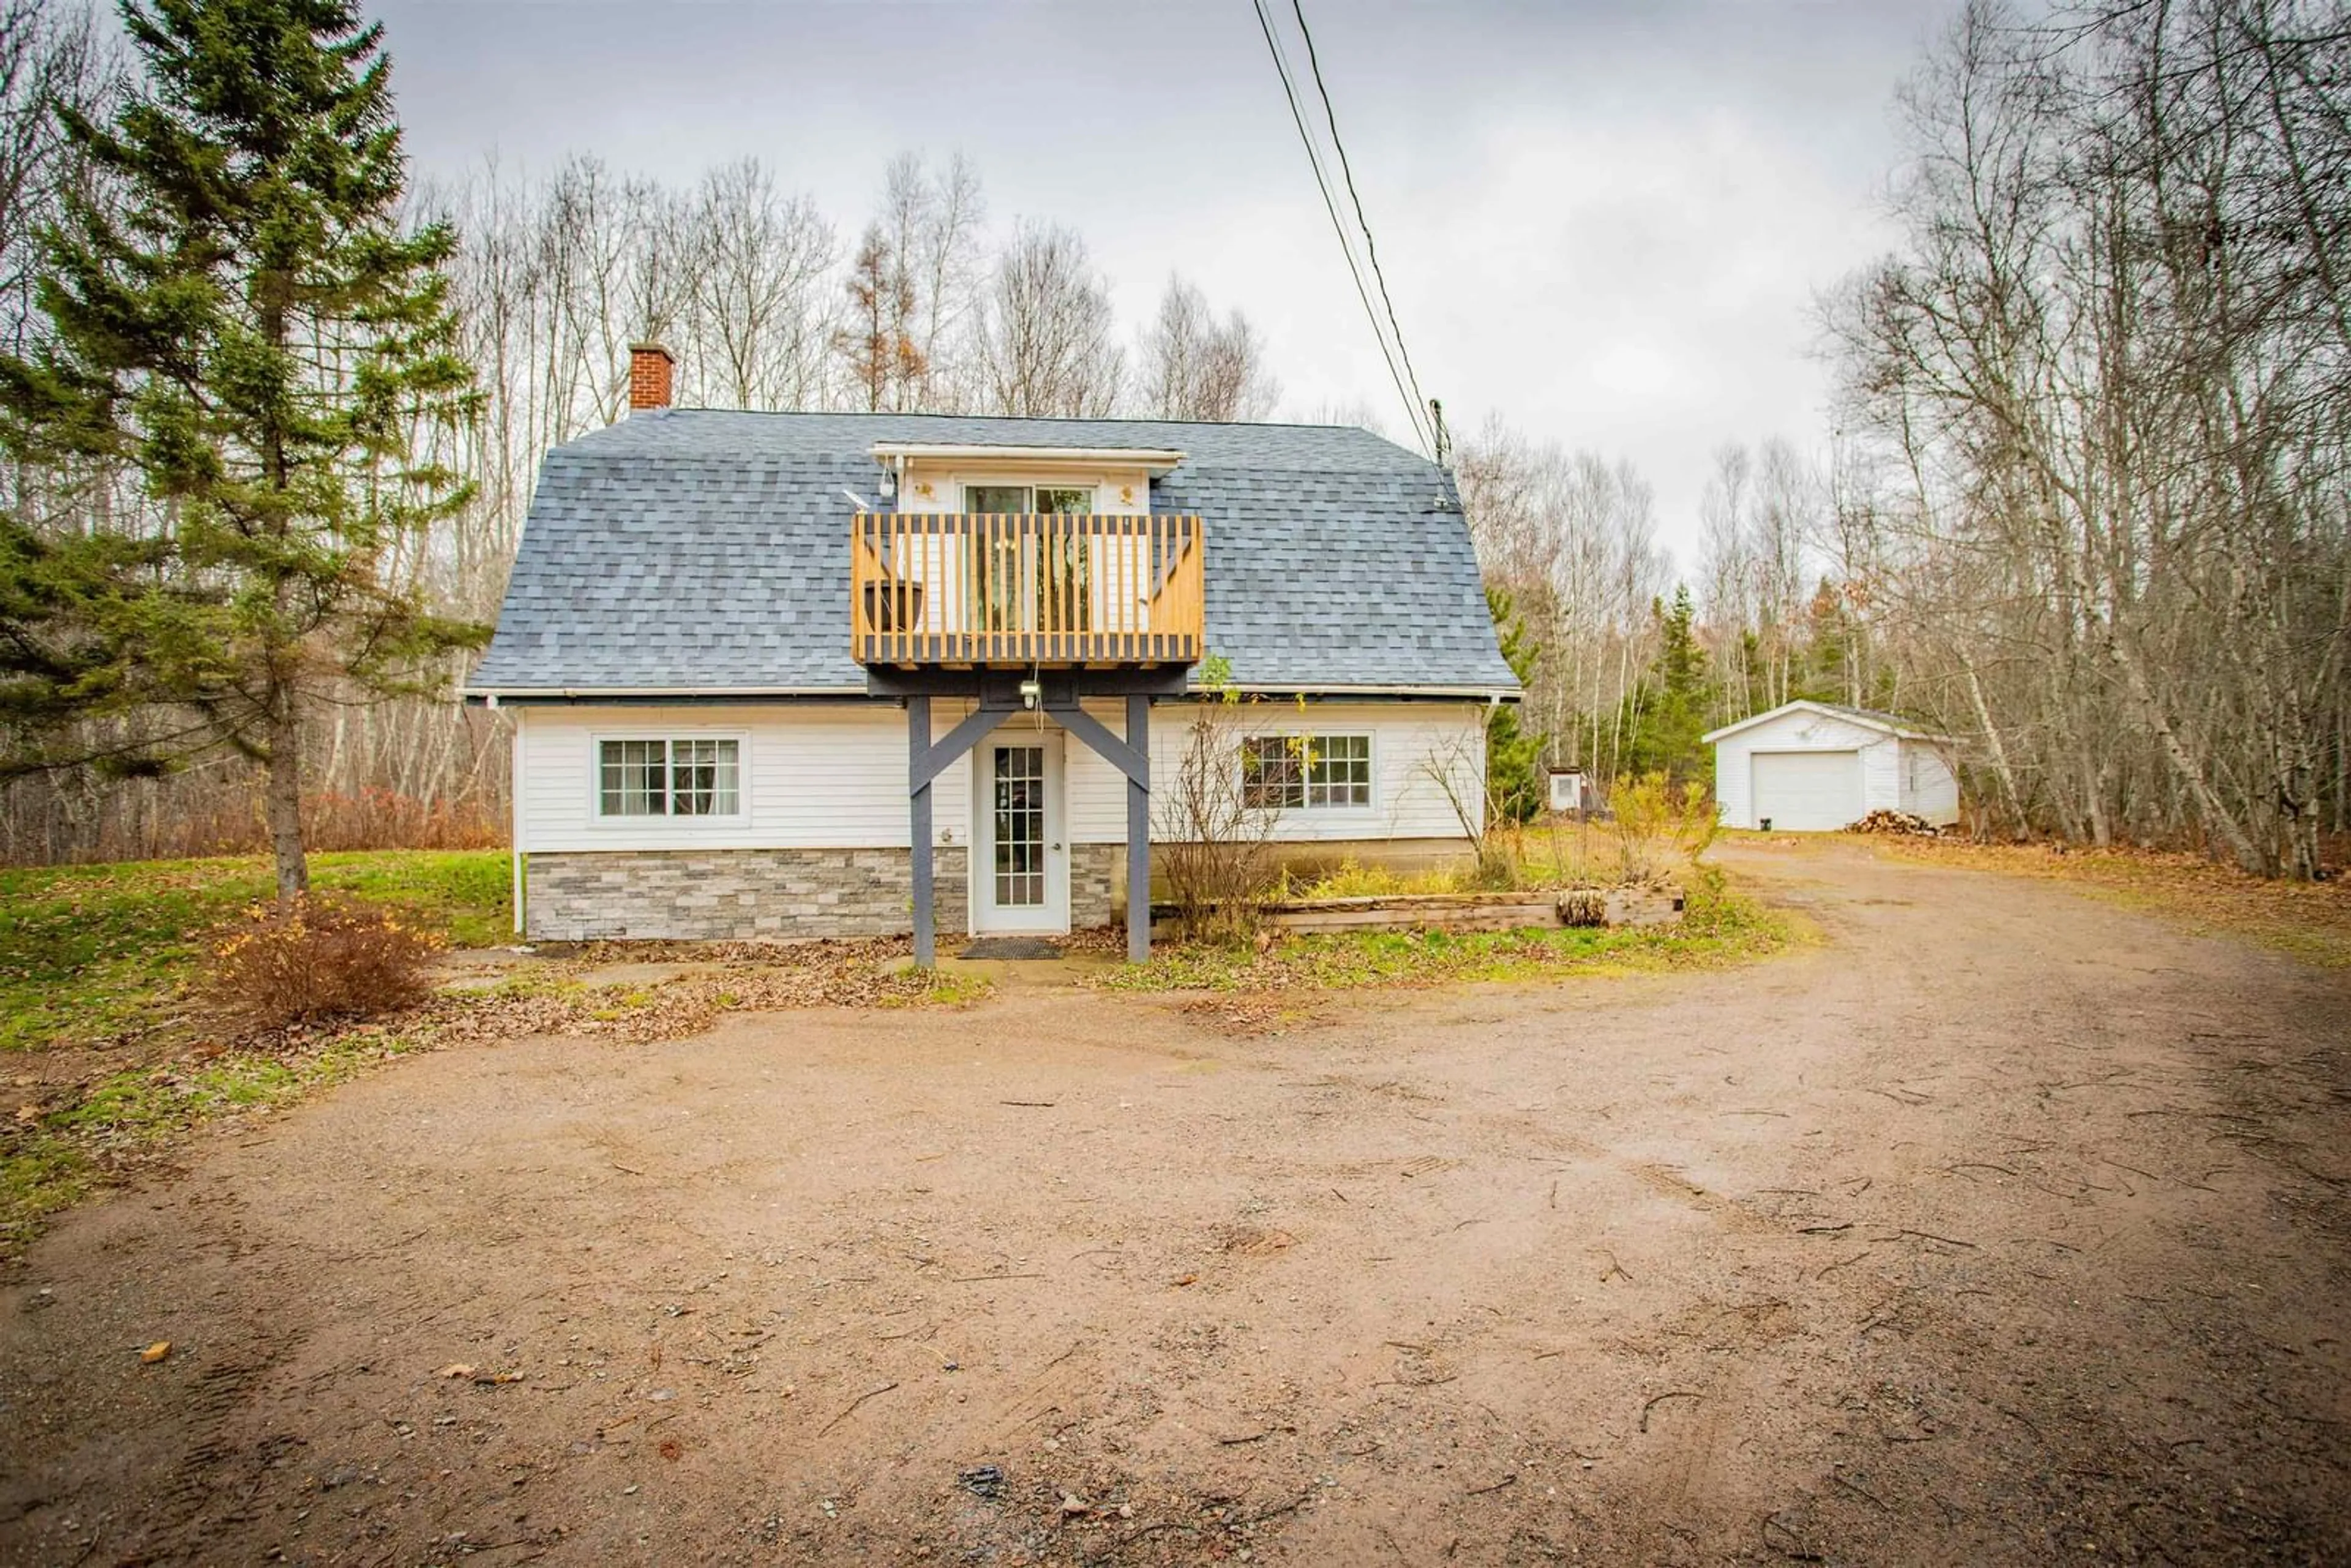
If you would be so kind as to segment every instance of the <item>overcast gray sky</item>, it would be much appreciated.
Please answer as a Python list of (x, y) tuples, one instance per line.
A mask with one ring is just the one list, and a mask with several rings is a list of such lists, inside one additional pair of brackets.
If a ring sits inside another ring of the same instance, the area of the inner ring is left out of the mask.
[[(1687, 570), (1706, 465), (1719, 444), (1782, 434), (1810, 446), (1823, 440), (1823, 370), (1812, 357), (1813, 295), (1889, 245), (1877, 201), (1892, 162), (1891, 96), (1956, 0), (1661, 0), (1661, 4), (1451, 5), (1309, 0), (1307, 15), (1420, 381), (1462, 432), (1495, 412), (1532, 435), (1632, 459), (1656, 486), (1663, 535)], [(1403, 438), (1404, 418), (1338, 251), (1248, 0), (1178, 4), (799, 3), (601, 4), (585, 0), (381, 0), (411, 152), (421, 172), (455, 174), (495, 149), (503, 162), (541, 171), (572, 150), (597, 152), (617, 167), (686, 181), (715, 162), (757, 153), (818, 200), (852, 242), (894, 152), (967, 152), (980, 165), (994, 226), (1029, 214), (1077, 226), (1115, 283), (1121, 314), (1140, 321), (1175, 269), (1264, 329), (1290, 413), (1360, 401)]]

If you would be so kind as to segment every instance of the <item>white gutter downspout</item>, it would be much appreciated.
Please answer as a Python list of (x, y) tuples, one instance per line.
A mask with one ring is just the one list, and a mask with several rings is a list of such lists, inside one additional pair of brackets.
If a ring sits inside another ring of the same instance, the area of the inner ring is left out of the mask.
[[(510, 767), (511, 817), (510, 849), (512, 884), (513, 933), (518, 939), (524, 936), (526, 928), (525, 906), (526, 903), (525, 849), (524, 841), (526, 755), (523, 734), (527, 710), (510, 709), (513, 724)], [(496, 707), (495, 695), (488, 699), (488, 706)]]

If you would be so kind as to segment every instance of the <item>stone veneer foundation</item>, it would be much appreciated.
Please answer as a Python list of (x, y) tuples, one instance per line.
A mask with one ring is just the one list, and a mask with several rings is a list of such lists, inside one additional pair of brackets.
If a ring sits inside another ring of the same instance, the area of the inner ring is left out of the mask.
[[(687, 940), (775, 940), (903, 935), (912, 930), (911, 854), (903, 848), (536, 852), (527, 857), (527, 926), (532, 940), (650, 939)], [(1466, 858), (1459, 840), (1416, 840), (1282, 845), (1280, 858), (1299, 875), (1311, 876), (1347, 861), (1416, 870)], [(1081, 843), (1071, 847), (1071, 920), (1073, 929), (1111, 925), (1123, 916), (1124, 849), (1121, 844)], [(968, 929), (967, 850), (960, 845), (938, 847), (935, 865), (937, 924), (943, 940), (958, 937)]]
[[(527, 858), (526, 933), (530, 940), (775, 940), (903, 935), (912, 929), (911, 854), (905, 849), (704, 849), (634, 852), (536, 852)], [(1071, 855), (1071, 926), (1100, 926), (1113, 921), (1113, 881), (1123, 860), (1120, 844), (1077, 844)], [(967, 850), (961, 846), (941, 846), (935, 855), (936, 918), (943, 936), (960, 936), (968, 926)]]
[[(532, 940), (645, 939), (747, 940), (888, 936), (911, 931), (911, 855), (905, 849), (703, 849), (633, 852), (534, 852), (527, 858), (526, 934)], [(966, 906), (966, 852), (960, 846), (938, 850), (935, 863), (936, 904), (943, 926), (962, 924)]]

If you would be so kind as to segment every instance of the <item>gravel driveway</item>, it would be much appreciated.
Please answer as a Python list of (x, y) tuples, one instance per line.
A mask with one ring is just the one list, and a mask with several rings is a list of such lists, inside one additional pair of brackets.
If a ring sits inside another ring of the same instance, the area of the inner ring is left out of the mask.
[(1182, 1002), (1021, 988), (968, 1010), (732, 1017), (713, 1035), (649, 1046), (549, 1039), (418, 1058), (202, 1145), (178, 1179), (72, 1214), (0, 1288), (0, 1556), (10, 1562), (1959, 1562), (2351, 1561), (2350, 977), (2170, 928), (2051, 884), (1887, 862), (1845, 841), (1725, 856), (1820, 925), (1823, 942), (1747, 970), (1335, 998), (1290, 1033), (1240, 1038)]

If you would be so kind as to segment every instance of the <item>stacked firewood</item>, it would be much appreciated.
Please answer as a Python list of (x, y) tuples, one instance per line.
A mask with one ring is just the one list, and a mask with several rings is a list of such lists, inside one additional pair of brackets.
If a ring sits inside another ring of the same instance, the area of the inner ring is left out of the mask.
[(1938, 830), (1925, 819), (1914, 814), (1893, 810), (1881, 809), (1874, 810), (1849, 825), (1848, 831), (1855, 832), (1932, 837), (1938, 835)]

